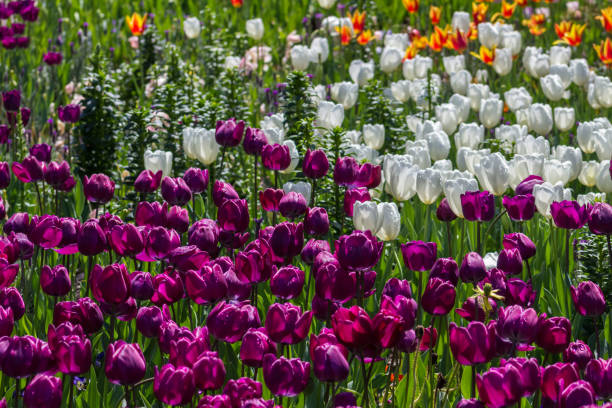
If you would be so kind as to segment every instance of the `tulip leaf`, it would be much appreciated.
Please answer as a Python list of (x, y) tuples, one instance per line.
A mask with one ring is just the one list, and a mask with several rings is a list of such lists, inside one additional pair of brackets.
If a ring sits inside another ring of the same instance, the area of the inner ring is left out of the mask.
[(90, 372), (90, 382), (88, 388), (88, 406), (93, 407), (98, 406), (98, 398), (100, 394), (97, 389), (97, 381), (95, 369), (91, 369)]
[(149, 402), (145, 396), (140, 389), (138, 392), (140, 396), (141, 400), (145, 405), (148, 408), (152, 408), (152, 406)]
[(562, 314), (560, 306), (557, 300), (553, 294), (547, 289), (542, 287), (545, 300), (550, 309), (553, 316), (562, 316)]
[(85, 199), (83, 190), (83, 186), (81, 180), (77, 178), (75, 188), (73, 189), (73, 193), (75, 205), (75, 213), (76, 211), (75, 217), (80, 220), (84, 207), (85, 203)]
[(471, 394), (471, 383), (472, 373), (473, 367), (469, 366), (462, 366), (461, 381), (461, 391), (463, 398), (470, 398)]

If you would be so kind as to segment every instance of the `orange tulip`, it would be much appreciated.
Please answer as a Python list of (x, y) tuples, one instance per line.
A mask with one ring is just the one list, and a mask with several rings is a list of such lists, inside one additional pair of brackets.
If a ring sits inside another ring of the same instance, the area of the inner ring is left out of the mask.
[(463, 53), (467, 49), (468, 45), (468, 35), (463, 33), (457, 29), (456, 32), (452, 33), (448, 36), (447, 44), (447, 48), (451, 48), (455, 50), (455, 51), (459, 53)]
[(470, 24), (470, 28), (468, 32), (468, 39), (471, 40), (476, 40), (478, 37), (478, 29), (476, 23), (472, 22)]
[(599, 44), (594, 44), (594, 48), (598, 56), (603, 63), (607, 65), (612, 65), (612, 43), (609, 38), (605, 38), (607, 39)]
[(515, 2), (518, 6), (522, 7), (526, 7), (528, 3), (528, 0), (515, 0)]
[(473, 2), (472, 5), (472, 18), (475, 23), (478, 24), (486, 20), (486, 14), (488, 10), (488, 4), (482, 3), (477, 3)]
[(563, 21), (559, 24), (555, 24), (555, 31), (559, 39), (563, 39), (567, 32), (568, 33), (571, 29), (572, 23), (568, 21)]
[(373, 39), (373, 35), (371, 31), (372, 30), (366, 30), (361, 32), (361, 33), (357, 38), (357, 42), (361, 45), (366, 45)]
[(238, 8), (242, 7), (243, 3), (243, 0), (231, 0), (231, 3), (234, 8)]
[(515, 2), (511, 4), (506, 2), (505, 0), (502, 0), (501, 11), (501, 15), (506, 19), (510, 19), (512, 16), (517, 5), (517, 3)]
[(429, 48), (436, 52), (440, 52), (443, 48), (447, 40), (448, 36), (445, 34), (436, 26), (434, 32), (430, 36), (428, 42)]
[(435, 6), (431, 5), (433, 6), (430, 6), (429, 15), (432, 25), (436, 25), (440, 23), (441, 15), (442, 11), (440, 7)]
[(354, 33), (357, 34), (361, 33), (363, 31), (365, 23), (366, 12), (364, 11), (360, 13), (357, 9), (353, 14), (347, 13), (348, 18), (351, 19), (353, 26)]
[(335, 27), (336, 31), (340, 34), (341, 44), (344, 45), (348, 45), (350, 42), (353, 36), (353, 32), (352, 32), (351, 28), (346, 25), (342, 25), (341, 27)]
[(409, 13), (414, 13), (418, 12), (419, 6), (419, 0), (402, 0), (402, 2), (404, 6)]
[(417, 46), (416, 47), (414, 43), (412, 43), (406, 50), (403, 60), (403, 61), (412, 59), (418, 54), (419, 50)]
[[(574, 47), (579, 45), (582, 41), (582, 35), (586, 27), (586, 24), (581, 25), (573, 23), (571, 23), (569, 31), (564, 32), (562, 37), (557, 41), (553, 44), (564, 43)], [(559, 36), (559, 30), (557, 30), (558, 25), (555, 25), (555, 30)]]
[(612, 7), (608, 7), (606, 8), (601, 10), (601, 15), (594, 18), (599, 19), (604, 29), (609, 32), (612, 32)]
[(131, 17), (126, 15), (126, 22), (131, 32), (135, 36), (139, 36), (144, 33), (147, 14), (141, 17), (139, 13), (134, 13)]
[(535, 36), (538, 36), (542, 34), (546, 31), (546, 27), (543, 25), (546, 21), (546, 17), (542, 14), (533, 14), (529, 20), (523, 20), (522, 24), (528, 27), (531, 34)]
[(488, 65), (492, 65), (495, 58), (495, 48), (491, 49), (486, 48), (486, 47), (481, 45), (479, 50), (479, 54), (472, 52), (470, 54), (483, 62)]

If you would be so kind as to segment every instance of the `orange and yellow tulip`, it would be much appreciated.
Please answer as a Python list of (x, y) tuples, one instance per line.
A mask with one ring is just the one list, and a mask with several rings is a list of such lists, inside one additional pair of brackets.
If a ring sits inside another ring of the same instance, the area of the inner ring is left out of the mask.
[(365, 23), (366, 12), (364, 11), (360, 13), (357, 9), (353, 14), (347, 13), (348, 18), (351, 20), (353, 27), (354, 33), (357, 34), (361, 33), (364, 29)]
[(238, 8), (242, 7), (243, 3), (243, 0), (231, 0), (231, 3), (234, 8)]
[(538, 36), (542, 34), (546, 31), (546, 27), (543, 25), (546, 21), (546, 17), (542, 14), (533, 14), (529, 20), (523, 20), (522, 24), (528, 27), (531, 34), (535, 36)]
[(601, 10), (601, 15), (594, 18), (599, 19), (604, 29), (608, 32), (612, 32), (612, 7), (608, 7), (606, 8)]
[[(560, 32), (563, 30), (557, 25), (555, 25), (555, 30), (560, 39), (553, 44), (564, 43), (574, 47), (579, 45), (582, 41), (582, 35), (586, 27), (586, 24), (580, 25), (575, 23), (571, 23), (569, 30), (563, 32), (563, 36), (560, 36)], [(565, 21), (560, 24), (566, 23)]]
[(451, 48), (455, 50), (455, 51), (459, 53), (463, 53), (467, 49), (469, 40), (468, 38), (468, 34), (463, 33), (457, 29), (456, 32), (452, 33), (448, 36), (447, 45), (446, 43), (447, 48)]
[(598, 56), (603, 63), (607, 65), (612, 65), (612, 43), (609, 38), (605, 38), (607, 39), (599, 44), (594, 44), (594, 48)]
[(472, 17), (473, 21), (477, 24), (479, 24), (484, 21), (485, 21), (486, 17), (486, 14), (488, 10), (488, 4), (483, 3), (479, 3), (473, 2), (472, 5)]
[(403, 61), (412, 59), (418, 54), (419, 50), (419, 49), (413, 42), (406, 50), (403, 60)]
[(361, 32), (361, 33), (357, 38), (357, 42), (361, 45), (366, 45), (374, 38), (372, 33), (371, 30), (366, 30)]
[(133, 13), (132, 16), (126, 16), (126, 22), (131, 32), (134, 36), (138, 36), (142, 35), (145, 29), (145, 25), (147, 17), (147, 15), (141, 16), (137, 13)]
[(340, 34), (341, 45), (348, 45), (350, 42), (353, 36), (353, 32), (352, 32), (351, 28), (346, 25), (342, 25), (341, 27), (335, 27), (336, 31)]
[(431, 5), (433, 6), (430, 6), (429, 15), (432, 25), (436, 25), (440, 23), (441, 15), (442, 11), (440, 7), (435, 6)]
[(434, 32), (430, 36), (428, 43), (429, 48), (436, 52), (440, 52), (443, 49), (448, 37), (448, 35), (443, 32), (438, 26), (434, 27)]
[(488, 65), (492, 65), (495, 58), (495, 48), (491, 49), (486, 48), (486, 47), (481, 45), (479, 51), (478, 55), (474, 52), (471, 52), (470, 54), (484, 63)]
[(515, 2), (511, 4), (507, 2), (504, 0), (502, 0), (501, 9), (501, 13), (502, 17), (506, 19), (510, 19), (512, 16), (517, 5), (517, 3)]
[(418, 12), (419, 6), (419, 0), (402, 0), (402, 2), (404, 6), (409, 13), (414, 13)]
[(555, 23), (555, 31), (559, 39), (563, 39), (566, 33), (570, 31), (572, 24), (571, 22), (567, 21), (563, 21), (559, 24)]

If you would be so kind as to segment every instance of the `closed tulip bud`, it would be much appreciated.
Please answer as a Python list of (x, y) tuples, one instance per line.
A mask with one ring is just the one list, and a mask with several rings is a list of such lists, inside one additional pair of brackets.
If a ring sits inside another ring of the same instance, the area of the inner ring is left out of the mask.
[(346, 215), (352, 217), (354, 213), (355, 202), (365, 202), (371, 199), (368, 189), (364, 187), (365, 188), (350, 189), (346, 190), (344, 197), (344, 211)]
[(348, 270), (361, 271), (372, 269), (378, 262), (382, 253), (383, 243), (378, 241), (369, 231), (355, 231), (349, 235), (342, 236), (335, 242), (336, 250), (336, 255), (341, 265)]
[(359, 165), (353, 157), (345, 157), (337, 159), (334, 169), (334, 182), (340, 186), (348, 186), (352, 185), (355, 181), (359, 173)]
[(190, 402), (195, 390), (194, 376), (192, 370), (187, 367), (180, 367), (176, 368), (171, 364), (166, 364), (159, 370), (157, 366), (155, 369), (154, 383), (153, 387), (155, 396), (161, 401), (166, 404), (173, 405), (181, 405)]
[(525, 235), (521, 233), (513, 233), (504, 235), (503, 241), (503, 245), (505, 249), (510, 249), (515, 248), (519, 250), (520, 255), (523, 260), (526, 260), (532, 257), (536, 254), (536, 247), (534, 243)]
[(291, 163), (291, 158), (289, 148), (287, 145), (276, 144), (272, 145), (265, 145), (263, 148), (261, 153), (263, 166), (268, 169), (277, 171), (287, 169)]
[(493, 63), (493, 68), (499, 76), (505, 76), (509, 74), (512, 70), (513, 56), (511, 50), (506, 48), (504, 48), (495, 50), (495, 55)]
[(379, 227), (375, 235), (382, 241), (391, 241), (396, 239), (399, 235), (401, 222), (400, 221), (400, 215), (396, 203), (378, 203), (377, 208)]
[(160, 336), (162, 323), (167, 320), (168, 320), (169, 316), (165, 316), (161, 309), (155, 306), (148, 307), (141, 307), (138, 311), (136, 318), (136, 326), (138, 330), (143, 336), (151, 338)]
[(304, 285), (305, 275), (303, 271), (296, 267), (290, 265), (278, 269), (277, 272), (273, 273), (270, 280), (270, 289), (272, 294), (277, 297), (283, 299), (292, 299), (298, 296), (301, 292)]
[(122, 339), (108, 345), (106, 352), (105, 371), (106, 375), (110, 382), (120, 385), (131, 385), (135, 384), (144, 378), (146, 367), (145, 358), (143, 353), (137, 343), (132, 344), (126, 343)]
[(456, 360), (463, 365), (472, 365), (489, 362), (494, 357), (495, 345), (495, 330), (490, 329), (481, 322), (476, 321), (471, 323), (466, 327), (458, 327), (455, 323), (451, 323), (449, 329), (449, 336), (451, 350)]
[(88, 201), (100, 204), (104, 204), (108, 202), (113, 198), (115, 187), (114, 181), (104, 174), (95, 174), (90, 177), (85, 176), (83, 184), (83, 191)]
[(183, 22), (183, 30), (185, 34), (188, 39), (194, 39), (200, 36), (201, 29), (199, 20), (195, 17), (187, 17)]
[(192, 194), (200, 194), (206, 191), (209, 181), (209, 173), (207, 169), (204, 170), (192, 167), (185, 171), (183, 179), (191, 191)]
[(537, 334), (538, 318), (537, 313), (533, 308), (525, 309), (518, 305), (514, 305), (500, 309), (497, 324), (497, 330), (499, 335), (510, 340), (516, 344), (518, 350), (527, 350), (532, 349), (530, 345), (536, 338)]
[(308, 209), (308, 204), (305, 199), (301, 194), (294, 192), (290, 192), (285, 194), (279, 202), (279, 210), (283, 216), (292, 220), (296, 218), (305, 213)]
[(324, 329), (330, 332), (324, 331), (319, 336), (311, 335), (310, 355), (313, 363), (314, 374), (320, 381), (329, 382), (335, 382), (344, 380), (348, 375), (349, 371), (349, 367), (347, 359), (348, 352), (345, 347), (340, 344), (329, 329)]
[(188, 297), (198, 304), (206, 304), (213, 303), (225, 297), (227, 293), (227, 289), (228, 285), (220, 265), (211, 266), (205, 265), (199, 271), (193, 270), (188, 270), (184, 277), (185, 283), (185, 287)]
[(249, 222), (248, 206), (246, 200), (241, 200), (236, 199), (232, 200), (227, 200), (219, 207), (218, 214), (218, 218), (217, 222), (222, 230), (234, 232), (243, 232), (248, 228)]
[(596, 283), (589, 281), (580, 282), (580, 284), (576, 287), (570, 286), (573, 301), (576, 308), (579, 313), (584, 316), (598, 316), (604, 313), (606, 305), (606, 301), (602, 290)]
[(448, 314), (454, 305), (456, 293), (455, 289), (452, 283), (439, 278), (431, 278), (428, 282), (421, 299), (421, 305), (426, 312), (433, 315), (443, 315)]
[(87, 337), (73, 335), (58, 338), (54, 346), (54, 355), (59, 369), (62, 373), (71, 375), (82, 374), (89, 371), (91, 363), (91, 342)]
[(255, 19), (251, 19), (246, 21), (246, 30), (249, 37), (256, 41), (260, 41), (263, 37), (264, 31), (264, 27), (263, 22), (261, 18), (257, 18)]
[(307, 210), (306, 215), (304, 219), (304, 228), (305, 232), (309, 235), (319, 236), (326, 235), (329, 230), (329, 221), (327, 211), (323, 208), (318, 207), (314, 207)]
[(555, 107), (554, 110), (555, 126), (556, 124), (557, 129), (563, 132), (570, 130), (574, 126), (575, 122), (575, 112), (573, 108), (569, 108)]
[(292, 65), (294, 70), (301, 71), (305, 70), (311, 62), (312, 58), (309, 47), (302, 45), (294, 45), (290, 51), (290, 56)]
[(197, 246), (200, 249), (207, 252), (212, 256), (216, 255), (218, 251), (219, 233), (219, 228), (215, 221), (208, 219), (203, 219), (192, 224), (188, 231), (188, 244)]
[(362, 135), (363, 133), (364, 142), (371, 148), (375, 150), (379, 150), (383, 147), (385, 138), (385, 130), (384, 125), (378, 124), (373, 125), (369, 124), (364, 124)]
[(443, 198), (440, 203), (436, 210), (436, 216), (439, 221), (450, 222), (457, 218), (455, 214), (451, 209), (446, 198)]
[(156, 174), (157, 172), (162, 171), (163, 177), (169, 177), (172, 171), (173, 157), (172, 152), (167, 152), (159, 150), (154, 151), (146, 150), (144, 154), (144, 163), (145, 169), (150, 171)]
[(312, 179), (318, 179), (324, 177), (327, 173), (329, 169), (329, 163), (324, 151), (320, 149), (311, 151), (312, 150), (308, 149), (304, 158), (303, 166), (303, 171), (305, 176)]
[(291, 359), (287, 359), (283, 357), (277, 358), (272, 354), (268, 354), (264, 356), (263, 365), (263, 374), (266, 385), (274, 395), (290, 397), (294, 397), (302, 393), (308, 384), (310, 372), (310, 363), (304, 362), (297, 358)]
[(96, 264), (91, 272), (90, 283), (93, 295), (98, 301), (117, 305), (126, 301), (130, 294), (130, 279), (124, 264), (114, 264), (103, 268)]
[(612, 234), (612, 206), (606, 203), (597, 202), (588, 210), (589, 214), (588, 226), (591, 233), (599, 235), (608, 235)]
[(523, 260), (521, 256), (519, 248), (509, 248), (501, 251), (498, 257), (497, 262), (497, 268), (503, 271), (509, 275), (517, 275), (521, 274), (523, 267)]
[(590, 383), (582, 380), (579, 380), (568, 385), (561, 393), (559, 403), (559, 408), (581, 407), (588, 406), (596, 403), (596, 395), (595, 391)]
[(552, 317), (547, 319), (545, 315), (541, 315), (538, 327), (538, 331), (536, 339), (536, 344), (545, 350), (550, 353), (559, 353), (565, 350), (569, 344), (571, 337), (571, 324), (568, 318), (562, 317)]
[(540, 86), (544, 94), (549, 100), (554, 101), (559, 101), (563, 96), (565, 89), (561, 79), (558, 75), (550, 74), (540, 78)]
[(9, 167), (7, 162), (0, 162), (0, 189), (6, 189), (10, 183), (11, 177)]
[[(183, 149), (188, 158), (196, 159), (205, 165), (210, 165), (216, 160), (220, 147), (215, 138), (215, 130), (211, 130), (199, 128), (192, 128), (188, 127), (183, 130)], [(166, 153), (170, 153), (169, 170), (163, 174), (167, 176), (170, 175), (172, 161), (172, 157), (170, 152)]]
[(203, 390), (212, 390), (221, 388), (225, 379), (226, 371), (223, 362), (219, 357), (217, 352), (205, 351), (199, 357), (193, 367), (193, 375), (196, 388)]
[(160, 260), (165, 258), (175, 249), (180, 246), (180, 238), (175, 230), (162, 227), (153, 227), (148, 233), (145, 242), (145, 249), (146, 255), (155, 260)]
[(317, 125), (328, 130), (330, 130), (341, 126), (344, 119), (344, 109), (343, 105), (337, 104), (327, 101), (321, 101), (318, 106), (317, 117), (316, 121)]
[(580, 377), (575, 365), (568, 363), (556, 363), (542, 368), (542, 382), (540, 388), (544, 396), (554, 402), (558, 402), (561, 393), (565, 387), (565, 384), (570, 384), (578, 381)]
[(52, 296), (64, 296), (70, 291), (71, 285), (70, 276), (68, 270), (62, 265), (57, 265), (52, 268), (46, 265), (41, 269), (40, 280), (40, 284), (43, 291), (45, 293)]
[(467, 253), (463, 259), (461, 266), (459, 270), (459, 275), (462, 281), (467, 282), (477, 283), (484, 279), (486, 275), (486, 267), (483, 259), (477, 252), (471, 252)]
[(469, 191), (461, 195), (461, 200), (462, 212), (466, 220), (471, 221), (479, 221), (479, 222), (492, 220), (495, 213), (495, 209), (494, 196), (487, 191), (477, 191), (473, 192)]
[(50, 408), (60, 408), (62, 401), (62, 379), (46, 374), (38, 374), (32, 379), (26, 387), (23, 395), (24, 407), (29, 408), (43, 407)]
[(240, 358), (243, 363), (248, 366), (257, 368), (263, 366), (263, 356), (269, 353), (276, 354), (276, 345), (267, 335), (265, 328), (250, 328), (244, 335), (242, 339), (240, 351)]
[(411, 241), (401, 245), (401, 250), (405, 266), (409, 269), (415, 271), (425, 271), (431, 269), (437, 257), (437, 244), (433, 242)]
[(14, 321), (13, 312), (10, 307), (6, 307), (0, 306), (0, 336), (10, 336), (13, 330), (14, 326)]
[(434, 263), (431, 269), (430, 274), (430, 278), (439, 278), (449, 282), (456, 286), (458, 282), (459, 277), (458, 266), (453, 258), (438, 258)]
[(184, 179), (179, 177), (175, 178), (168, 177), (164, 177), (161, 184), (161, 193), (163, 198), (171, 205), (183, 206), (191, 200), (192, 196), (192, 192)]
[(454, 73), (450, 74), (450, 81), (451, 89), (456, 93), (462, 95), (468, 95), (468, 88), (472, 81), (472, 76), (470, 72), (464, 69), (454, 72)]
[(260, 129), (248, 127), (247, 126), (243, 143), (243, 148), (247, 154), (257, 156), (261, 155), (263, 147), (268, 143), (265, 133)]
[(511, 219), (515, 221), (527, 221), (534, 217), (535, 210), (535, 198), (531, 193), (526, 195), (519, 195), (512, 197), (504, 196), (502, 202), (503, 205)]
[(170, 208), (166, 218), (166, 227), (173, 229), (177, 232), (181, 234), (187, 232), (189, 225), (189, 219), (188, 210), (184, 208), (178, 206), (174, 206)]
[(547, 135), (552, 129), (553, 123), (551, 106), (537, 103), (532, 105), (528, 109), (528, 125), (529, 129), (535, 132), (539, 135)]
[(583, 370), (587, 365), (593, 358), (593, 354), (591, 350), (587, 344), (580, 340), (570, 343), (567, 348), (563, 352), (563, 361), (576, 364), (580, 370)]
[(564, 200), (560, 202), (556, 201), (552, 202), (550, 209), (553, 220), (557, 227), (567, 229), (580, 229), (588, 221), (588, 212), (586, 206), (581, 206), (575, 201)]
[(420, 170), (417, 174), (417, 179), (416, 190), (420, 200), (427, 205), (433, 204), (442, 192), (442, 180), (440, 171), (429, 168), (430, 169)]
[(248, 329), (252, 327), (254, 328), (262, 326), (260, 320), (257, 310), (247, 302), (235, 304), (227, 303), (222, 301), (215, 306), (209, 314), (207, 318), (207, 326), (213, 336), (220, 340), (230, 343), (234, 343), (242, 338)]
[(78, 249), (81, 254), (89, 256), (96, 255), (104, 251), (107, 247), (107, 241), (104, 232), (100, 226), (99, 222), (95, 219), (92, 219), (85, 222), (81, 227), (78, 233), (77, 242)]
[(303, 245), (303, 224), (301, 223), (296, 224), (288, 222), (284, 222), (275, 226), (269, 241), (269, 243), (272, 248), (275, 255), (285, 259), (291, 259), (301, 252)]
[(21, 92), (16, 89), (10, 91), (2, 92), (2, 98), (4, 107), (6, 111), (15, 111), (19, 110), (21, 99)]
[(238, 145), (242, 140), (245, 127), (244, 121), (236, 122), (233, 118), (226, 121), (217, 121), (215, 133), (215, 137), (216, 141), (220, 146), (229, 147), (234, 147)]

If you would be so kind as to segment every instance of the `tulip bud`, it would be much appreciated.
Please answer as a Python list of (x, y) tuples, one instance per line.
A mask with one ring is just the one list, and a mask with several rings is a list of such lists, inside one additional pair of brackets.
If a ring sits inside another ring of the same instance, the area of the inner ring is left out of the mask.
[(115, 183), (107, 176), (103, 174), (95, 174), (90, 177), (85, 176), (83, 184), (83, 191), (88, 201), (100, 204), (104, 204), (108, 202), (113, 198), (115, 187)]
[(580, 340), (570, 343), (567, 348), (563, 352), (563, 361), (566, 362), (575, 363), (582, 370), (586, 367), (589, 362), (593, 359), (593, 354), (591, 350), (588, 345)]
[(324, 177), (327, 173), (329, 169), (329, 163), (326, 156), (324, 151), (320, 149), (312, 151), (308, 149), (305, 156), (303, 164), (303, 172), (306, 177), (314, 179), (318, 179)]
[(60, 408), (62, 401), (62, 379), (46, 374), (38, 374), (32, 379), (26, 387), (23, 395), (24, 407), (29, 408), (43, 407), (54, 408)]
[(106, 375), (110, 382), (121, 385), (131, 385), (135, 384), (144, 378), (146, 367), (145, 358), (143, 353), (140, 348), (139, 344), (129, 344), (121, 340), (108, 345), (106, 352), (105, 371)]
[(63, 296), (70, 292), (71, 285), (70, 276), (68, 270), (62, 265), (57, 265), (52, 268), (46, 265), (41, 269), (40, 280), (40, 284), (43, 291), (45, 293), (52, 296)]
[(456, 294), (455, 288), (452, 283), (439, 278), (433, 277), (435, 278), (430, 278), (424, 291), (421, 300), (421, 305), (426, 312), (433, 315), (443, 315), (448, 314), (454, 305)]
[(181, 405), (190, 402), (194, 393), (195, 389), (194, 375), (191, 369), (187, 367), (180, 367), (176, 368), (171, 364), (166, 364), (160, 370), (155, 366), (155, 375), (153, 388), (155, 396), (161, 401), (166, 404), (173, 405)]
[(605, 298), (601, 289), (598, 285), (590, 281), (579, 282), (581, 283), (576, 287), (570, 286), (573, 301), (576, 308), (579, 313), (584, 316), (597, 316), (602, 314), (605, 310), (606, 303)]
[(161, 193), (163, 198), (171, 205), (183, 206), (192, 199), (192, 192), (184, 179), (179, 177), (175, 178), (168, 177), (164, 177), (161, 186)]
[(242, 339), (240, 351), (240, 358), (242, 362), (248, 366), (257, 368), (263, 366), (263, 358), (265, 354), (271, 353), (276, 354), (276, 344), (270, 340), (264, 328), (249, 328)]

